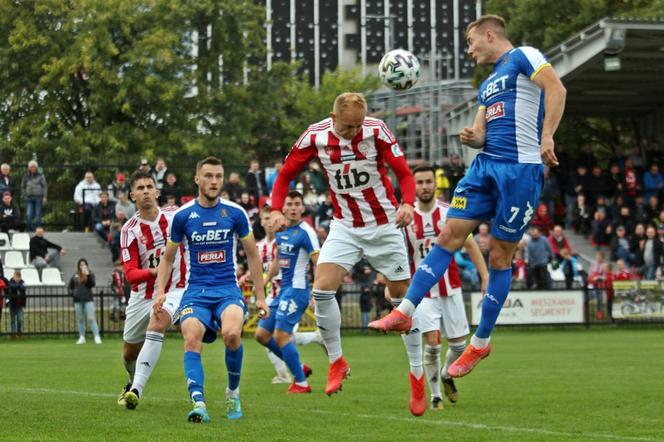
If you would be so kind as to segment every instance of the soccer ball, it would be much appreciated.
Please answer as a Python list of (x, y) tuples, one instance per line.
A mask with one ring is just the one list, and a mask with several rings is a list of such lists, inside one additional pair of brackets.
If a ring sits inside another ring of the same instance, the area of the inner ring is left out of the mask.
[(401, 49), (396, 49), (385, 54), (379, 64), (379, 75), (382, 82), (389, 87), (398, 90), (406, 90), (412, 87), (418, 80), (421, 74), (419, 60), (411, 52)]

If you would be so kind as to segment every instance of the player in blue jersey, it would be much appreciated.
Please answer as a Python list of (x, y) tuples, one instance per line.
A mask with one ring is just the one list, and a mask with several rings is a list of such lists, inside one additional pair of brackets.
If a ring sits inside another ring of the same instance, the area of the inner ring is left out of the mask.
[(226, 390), (226, 410), (228, 419), (239, 419), (242, 415), (239, 394), (239, 385), (243, 354), (241, 335), (246, 308), (236, 277), (236, 249), (238, 237), (245, 249), (257, 300), (256, 305), (266, 316), (270, 315), (266, 304), (261, 264), (247, 214), (241, 206), (219, 197), (223, 182), (223, 168), (220, 159), (209, 157), (197, 163), (195, 179), (199, 193), (198, 197), (180, 208), (175, 214), (172, 222), (169, 240), (158, 268), (158, 296), (154, 306), (155, 312), (159, 312), (165, 299), (165, 286), (172, 269), (173, 259), (181, 243), (186, 245), (190, 266), (188, 284), (181, 301), (178, 316), (184, 341), (184, 367), (187, 385), (194, 407), (187, 417), (190, 422), (210, 422), (205, 402), (203, 384), (204, 377), (201, 356), (203, 342), (213, 342), (220, 327), (226, 350), (225, 360), (228, 372), (228, 386)]
[(276, 234), (277, 256), (273, 261), (266, 278), (269, 280), (281, 271), (281, 287), (278, 297), (271, 305), (270, 317), (259, 322), (255, 339), (284, 361), (295, 379), (288, 389), (288, 393), (311, 393), (311, 388), (306, 379), (311, 372), (310, 368), (301, 364), (298, 352), (292, 338), (294, 327), (298, 324), (310, 301), (310, 291), (307, 270), (310, 259), (316, 265), (320, 249), (316, 233), (312, 227), (301, 220), (305, 210), (302, 193), (290, 190), (285, 199), (283, 211), (289, 226)]
[(566, 91), (552, 67), (537, 49), (530, 47), (513, 47), (507, 37), (504, 19), (494, 15), (486, 15), (469, 24), (466, 30), (468, 53), (481, 65), (493, 65), (493, 71), (480, 87), (478, 95), (479, 108), (472, 127), (464, 127), (460, 134), (461, 142), (474, 148), (482, 148), (464, 177), (457, 185), (448, 215), (448, 220), (437, 238), (435, 245), (414, 274), (405, 299), (398, 308), (382, 319), (369, 324), (373, 328), (386, 331), (402, 327), (404, 323), (410, 323), (413, 312), (424, 296), (446, 271), (456, 250), (460, 248), (468, 235), (484, 220), (492, 220), (488, 286), (483, 300), (481, 320), (477, 329), (464, 353), (447, 370), (452, 377), (460, 377), (469, 373), (480, 360), (488, 356), (491, 350), (490, 335), (511, 286), (512, 273), (511, 264), (516, 247), (529, 225), (542, 188), (543, 162), (552, 168), (558, 164), (554, 151), (553, 136), (563, 115)]

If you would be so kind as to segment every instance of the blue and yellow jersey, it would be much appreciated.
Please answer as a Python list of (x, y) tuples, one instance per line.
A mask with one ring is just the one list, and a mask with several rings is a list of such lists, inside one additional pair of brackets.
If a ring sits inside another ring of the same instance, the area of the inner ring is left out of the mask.
[(298, 225), (289, 227), (282, 231), (276, 233), (277, 253), (282, 278), (281, 283), (282, 290), (287, 287), (291, 287), (299, 289), (308, 289), (309, 285), (307, 275), (307, 268), (311, 255), (319, 252), (320, 248), (317, 236), (313, 228), (305, 222), (301, 222)]

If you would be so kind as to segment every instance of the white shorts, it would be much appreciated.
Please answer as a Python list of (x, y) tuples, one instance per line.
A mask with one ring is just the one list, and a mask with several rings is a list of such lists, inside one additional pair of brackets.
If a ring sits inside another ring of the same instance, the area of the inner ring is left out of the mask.
[(469, 334), (469, 327), (467, 319), (462, 294), (433, 298), (425, 297), (416, 309), (413, 318), (413, 328), (417, 328), (423, 333), (440, 330), (442, 335), (448, 339), (453, 339), (465, 336)]
[(329, 234), (322, 246), (318, 260), (318, 264), (325, 263), (333, 263), (342, 266), (348, 271), (364, 256), (376, 271), (381, 272), (389, 281), (398, 281), (410, 279), (409, 263), (403, 234), (395, 225), (390, 223), (378, 226), (351, 228), (335, 220), (331, 224)]
[[(154, 303), (155, 299), (147, 299), (136, 296), (131, 296), (125, 311), (126, 317), (124, 325), (123, 340), (128, 343), (133, 344), (144, 342), (147, 328), (152, 312), (152, 307)], [(168, 292), (163, 307), (171, 317), (172, 323), (175, 314), (180, 304), (184, 289), (176, 289)]]

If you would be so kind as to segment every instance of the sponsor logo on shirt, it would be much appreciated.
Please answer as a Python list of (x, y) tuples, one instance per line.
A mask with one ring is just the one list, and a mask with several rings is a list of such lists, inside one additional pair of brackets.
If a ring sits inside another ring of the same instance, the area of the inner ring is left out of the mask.
[(489, 122), (494, 120), (505, 116), (504, 109), (504, 102), (501, 101), (493, 104), (487, 108), (485, 116), (486, 122)]
[(200, 218), (200, 214), (199, 216), (196, 212), (191, 212), (189, 216), (188, 215), (188, 219), (193, 219)]
[(198, 263), (201, 264), (222, 263), (226, 261), (225, 258), (225, 250), (219, 250), (217, 251), (204, 251), (206, 252), (200, 251), (198, 253)]
[(396, 143), (392, 145), (391, 150), (394, 156), (395, 157), (399, 157), (403, 156), (403, 152), (402, 151), (397, 143)]
[(279, 261), (279, 266), (285, 268), (289, 267), (290, 261), (289, 259), (285, 258), (280, 258)]

